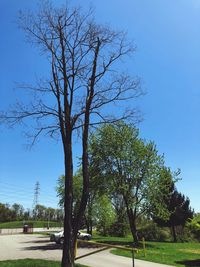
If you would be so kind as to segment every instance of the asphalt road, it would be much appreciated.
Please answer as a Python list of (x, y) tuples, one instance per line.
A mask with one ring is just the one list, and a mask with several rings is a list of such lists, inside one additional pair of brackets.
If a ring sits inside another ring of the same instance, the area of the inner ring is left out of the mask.
[[(54, 243), (50, 242), (48, 237), (40, 235), (27, 235), (20, 234), (16, 235), (0, 235), (0, 261), (5, 260), (29, 258), (36, 259), (61, 260), (62, 252), (61, 247)], [(79, 260), (77, 262), (87, 265), (91, 267), (132, 267), (132, 260), (129, 258), (117, 256), (109, 253), (109, 251), (105, 251), (86, 257)], [(139, 260), (135, 260), (135, 267), (167, 267), (167, 265), (163, 265)], [(94, 249), (79, 248), (77, 257), (78, 256), (94, 251)]]

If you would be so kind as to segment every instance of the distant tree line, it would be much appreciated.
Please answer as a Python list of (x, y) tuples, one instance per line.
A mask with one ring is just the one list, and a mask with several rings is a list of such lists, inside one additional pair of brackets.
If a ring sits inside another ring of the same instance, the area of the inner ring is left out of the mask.
[(43, 220), (56, 221), (60, 222), (63, 221), (63, 217), (64, 217), (62, 209), (57, 209), (49, 207), (45, 207), (44, 205), (37, 204), (34, 208), (33, 210), (29, 209), (25, 209), (22, 205), (18, 203), (14, 203), (13, 205), (6, 204), (4, 203), (0, 203), (0, 223), (5, 222), (18, 221), (23, 220), (21, 221), (36, 220)]

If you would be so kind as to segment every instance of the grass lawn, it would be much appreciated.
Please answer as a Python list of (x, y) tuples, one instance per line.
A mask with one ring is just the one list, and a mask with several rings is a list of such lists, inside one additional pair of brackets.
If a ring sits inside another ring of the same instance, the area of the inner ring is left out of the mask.
[[(146, 242), (146, 256), (144, 256), (144, 252), (142, 249), (142, 244), (140, 244), (140, 248), (139, 253), (135, 254), (135, 258), (148, 261), (166, 264), (177, 266), (184, 266), (191, 267), (189, 266), (195, 267), (200, 266), (200, 243), (181, 243), (159, 242)], [(106, 237), (94, 236), (93, 240), (99, 242), (105, 242), (113, 244), (120, 245), (130, 246), (132, 243), (132, 239), (130, 236), (126, 238)], [(111, 253), (122, 256), (131, 257), (131, 252), (116, 249), (112, 249)]]
[[(21, 260), (16, 260), (0, 261), (0, 267), (60, 267), (60, 262), (50, 261), (45, 260), (31, 259), (23, 259)], [(84, 265), (76, 264), (75, 267), (87, 267)]]
[[(0, 229), (6, 229), (19, 228), (23, 228), (23, 221), (14, 221), (10, 222), (0, 223)], [(33, 227), (38, 228), (48, 227), (47, 226), (48, 222), (46, 221), (29, 221), (25, 222), (26, 224), (33, 223)], [(56, 222), (49, 222), (49, 226), (52, 227), (61, 227), (62, 225), (60, 223)]]

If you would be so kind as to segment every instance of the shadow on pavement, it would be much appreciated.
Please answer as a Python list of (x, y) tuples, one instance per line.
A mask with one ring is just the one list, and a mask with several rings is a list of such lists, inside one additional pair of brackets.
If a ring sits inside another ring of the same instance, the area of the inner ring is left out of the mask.
[(59, 250), (63, 247), (60, 245), (54, 244), (50, 243), (52, 244), (48, 244), (41, 246), (32, 246), (23, 248), (23, 250), (31, 251), (32, 250), (40, 250), (44, 251), (49, 250)]
[(24, 241), (20, 243), (28, 243), (26, 244), (33, 243), (45, 243), (50, 242), (50, 241), (46, 239), (44, 240), (36, 240)]
[(181, 264), (187, 267), (199, 267), (200, 265), (200, 259), (195, 259), (197, 260), (190, 260), (176, 261), (177, 264)]

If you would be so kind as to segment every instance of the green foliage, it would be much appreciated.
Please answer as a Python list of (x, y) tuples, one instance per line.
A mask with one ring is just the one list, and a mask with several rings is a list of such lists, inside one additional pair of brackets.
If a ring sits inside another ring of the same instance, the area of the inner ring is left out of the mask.
[(170, 231), (166, 228), (161, 228), (157, 226), (155, 222), (150, 221), (149, 223), (144, 226), (138, 228), (138, 236), (140, 240), (143, 238), (148, 241), (169, 241), (170, 239)]
[(155, 144), (152, 142), (147, 142), (139, 138), (139, 134), (138, 130), (122, 122), (120, 122), (115, 125), (106, 125), (98, 129), (92, 136), (90, 142), (90, 165), (93, 173), (101, 182), (101, 186), (110, 197), (115, 208), (117, 215), (120, 210), (118, 202), (125, 211), (126, 209), (129, 220), (132, 233), (136, 232), (135, 226), (136, 220), (141, 214), (148, 213), (155, 213), (160, 217), (167, 219), (169, 217), (169, 213), (166, 208), (165, 203), (162, 199), (167, 198), (169, 193), (169, 189), (173, 180), (170, 170), (165, 167), (163, 156), (158, 155)]
[[(87, 207), (85, 213), (85, 222), (88, 232), (92, 232), (92, 226), (95, 224), (97, 227), (99, 232), (105, 234), (107, 233), (110, 226), (113, 223), (115, 216), (114, 210), (110, 201), (102, 189), (102, 187), (99, 191), (100, 186), (97, 184), (100, 182), (95, 180), (96, 176), (92, 176), (90, 180), (89, 193), (89, 197)], [(81, 195), (82, 189), (82, 173), (80, 169), (74, 176), (73, 191), (73, 213), (75, 214), (80, 202)], [(59, 202), (60, 206), (64, 206), (64, 187), (65, 177), (61, 175), (58, 179), (57, 189), (57, 193), (60, 199)]]
[(187, 222), (186, 227), (189, 230), (196, 240), (200, 241), (200, 214), (195, 214), (193, 219), (191, 219)]
[(97, 230), (100, 234), (105, 235), (107, 235), (111, 226), (114, 222), (115, 218), (115, 212), (113, 207), (109, 199), (106, 195), (104, 195), (100, 197), (98, 203), (96, 203), (95, 207), (97, 212), (97, 216), (98, 220), (97, 225)]
[(91, 162), (92, 168), (96, 169), (103, 186), (111, 192), (116, 192), (120, 195), (126, 196), (126, 199), (131, 207), (137, 206), (137, 213), (142, 213), (152, 208), (156, 209), (160, 216), (168, 216), (167, 210), (164, 209), (161, 198), (167, 194), (169, 190), (169, 186), (172, 181), (172, 176), (167, 176), (163, 173), (165, 169), (163, 157), (158, 155), (155, 145), (151, 142), (148, 143), (138, 137), (138, 130), (121, 122), (117, 125), (107, 125), (101, 128), (92, 136), (90, 144)]
[(40, 220), (61, 221), (63, 220), (63, 211), (60, 209), (55, 209), (50, 207), (46, 207), (42, 205), (38, 204), (34, 207), (33, 211), (31, 213), (30, 209), (25, 210), (21, 204), (15, 203), (11, 206), (7, 204), (0, 203), (0, 223), (7, 222), (21, 221)]
[(0, 203), (0, 222), (4, 222), (8, 221), (13, 220), (13, 219), (15, 216), (14, 212), (11, 210), (9, 205), (7, 204)]
[(14, 203), (11, 208), (11, 209), (14, 214), (14, 216), (13, 216), (16, 221), (18, 219), (19, 220), (24, 218), (24, 210), (23, 206), (17, 203)]
[(49, 227), (62, 227), (63, 225), (63, 224), (59, 222), (45, 221), (39, 221), (29, 220), (27, 221), (14, 221), (10, 222), (0, 223), (0, 229), (7, 229), (22, 228), (24, 224), (30, 224), (32, 225), (33, 223), (33, 227), (37, 228), (41, 228), (46, 227), (49, 225)]
[[(83, 177), (82, 179), (82, 174), (81, 170), (78, 170), (76, 174), (73, 177), (73, 207), (76, 207), (79, 203), (81, 196), (82, 187), (82, 183)], [(65, 181), (65, 177), (66, 176), (62, 175), (58, 178), (56, 189), (57, 193), (57, 195), (59, 198), (59, 203), (60, 207), (63, 207), (64, 205), (64, 201), (65, 197), (64, 195)]]
[(127, 222), (126, 221), (122, 222), (116, 221), (112, 224), (111, 224), (108, 230), (108, 234), (111, 236), (120, 237), (124, 237), (128, 234), (129, 230), (129, 226)]
[[(184, 240), (183, 236), (184, 234), (184, 228), (187, 221), (187, 220), (192, 218), (193, 216), (193, 212), (190, 206), (190, 202), (189, 198), (186, 197), (177, 191), (175, 187), (171, 187), (171, 193), (170, 198), (166, 201), (166, 205), (168, 210), (170, 214), (168, 220), (162, 220), (162, 218), (154, 218), (158, 225), (171, 227), (174, 241), (175, 243), (178, 240)], [(177, 240), (177, 235), (177, 234), (179, 230), (179, 235)]]

